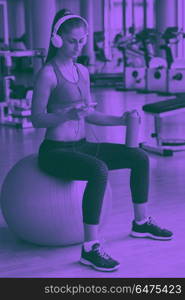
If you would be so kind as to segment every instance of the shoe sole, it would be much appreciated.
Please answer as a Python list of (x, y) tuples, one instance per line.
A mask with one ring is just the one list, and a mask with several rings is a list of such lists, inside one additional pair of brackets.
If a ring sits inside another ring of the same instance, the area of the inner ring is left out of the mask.
[(99, 267), (98, 267), (92, 263), (82, 258), (81, 258), (79, 262), (87, 266), (89, 266), (99, 271), (109, 272), (114, 271), (118, 269), (120, 265), (118, 265), (113, 268), (106, 269)]
[(174, 237), (173, 236), (167, 237), (161, 237), (155, 236), (149, 233), (140, 233), (133, 231), (132, 230), (130, 234), (132, 237), (141, 238), (149, 238), (157, 240), (170, 240)]

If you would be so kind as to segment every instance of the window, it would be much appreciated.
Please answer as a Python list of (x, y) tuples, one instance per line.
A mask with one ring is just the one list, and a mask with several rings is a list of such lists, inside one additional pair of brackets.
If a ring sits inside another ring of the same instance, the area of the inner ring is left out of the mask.
[[(178, 0), (177, 5), (177, 17), (178, 23), (177, 25), (180, 31), (181, 28), (184, 33), (185, 31), (185, 23), (184, 19), (185, 9), (185, 4), (184, 0)], [(185, 39), (181, 38), (177, 46), (177, 54), (178, 58), (185, 58)]]
[[(110, 40), (113, 40), (116, 34), (125, 32), (128, 33), (130, 27), (134, 26), (137, 32), (141, 30), (146, 26), (148, 28), (155, 28), (155, 15), (154, 6), (155, 0), (104, 0), (104, 29), (108, 36), (109, 35)], [(125, 23), (126, 27), (127, 28), (123, 28)], [(125, 6), (125, 12), (123, 11)]]
[(2, 39), (3, 43), (4, 44), (9, 45), (9, 35), (8, 24), (7, 7), (7, 3), (3, 1), (0, 1), (0, 38)]

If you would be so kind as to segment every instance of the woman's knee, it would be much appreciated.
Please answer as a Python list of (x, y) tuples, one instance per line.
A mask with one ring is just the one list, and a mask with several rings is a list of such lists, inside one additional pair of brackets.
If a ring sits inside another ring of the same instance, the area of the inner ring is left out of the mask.
[(139, 148), (133, 150), (135, 150), (135, 153), (134, 160), (138, 167), (139, 164), (142, 168), (144, 167), (148, 169), (149, 167), (149, 158), (145, 151)]
[(108, 175), (108, 167), (104, 162), (100, 160), (96, 160), (93, 164), (92, 163), (89, 169), (89, 174), (92, 178), (93, 180), (101, 178), (99, 179), (106, 181), (107, 181)]

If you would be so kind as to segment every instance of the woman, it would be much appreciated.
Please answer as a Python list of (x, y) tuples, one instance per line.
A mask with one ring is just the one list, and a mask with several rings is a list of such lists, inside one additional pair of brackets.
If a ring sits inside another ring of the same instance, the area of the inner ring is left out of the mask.
[(80, 262), (86, 265), (89, 265), (100, 271), (115, 271), (119, 266), (119, 262), (115, 260), (103, 250), (98, 239), (98, 227), (102, 204), (107, 182), (108, 170), (127, 168), (131, 169), (131, 173), (130, 184), (135, 218), (132, 225), (132, 235), (139, 237), (151, 237), (157, 239), (172, 239), (172, 233), (153, 224), (152, 219), (147, 217), (146, 210), (146, 204), (148, 196), (149, 174), (149, 163), (147, 155), (141, 149), (135, 148), (129, 148), (122, 144), (102, 143), (94, 143), (88, 142), (85, 138), (85, 122), (103, 126), (125, 125), (127, 120), (128, 112), (119, 117), (103, 114), (94, 110), (94, 104), (91, 100), (90, 91), (89, 75), (87, 69), (82, 65), (73, 62), (79, 55), (87, 40), (88, 26), (87, 21), (79, 16), (72, 15), (68, 10), (62, 10), (57, 13), (54, 19), (52, 29), (52, 34), (46, 63), (39, 72), (36, 79), (32, 104), (32, 121), (35, 128), (46, 128), (45, 138), (40, 146), (39, 153), (39, 165), (44, 171), (57, 177), (62, 177), (74, 180), (86, 180), (87, 182), (83, 197), (83, 212), (84, 234), (85, 239), (82, 248)]

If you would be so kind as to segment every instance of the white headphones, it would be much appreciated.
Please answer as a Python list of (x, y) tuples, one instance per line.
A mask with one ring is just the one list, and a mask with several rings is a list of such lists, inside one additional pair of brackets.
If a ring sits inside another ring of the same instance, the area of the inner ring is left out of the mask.
[(58, 31), (60, 27), (63, 23), (69, 19), (76, 18), (78, 18), (84, 21), (84, 22), (87, 26), (88, 28), (88, 24), (86, 20), (80, 16), (79, 15), (75, 15), (71, 14), (72, 15), (67, 15), (58, 20), (54, 27), (54, 28), (51, 38), (52, 45), (56, 48), (61, 48), (63, 44), (63, 41), (61, 36), (57, 34)]

